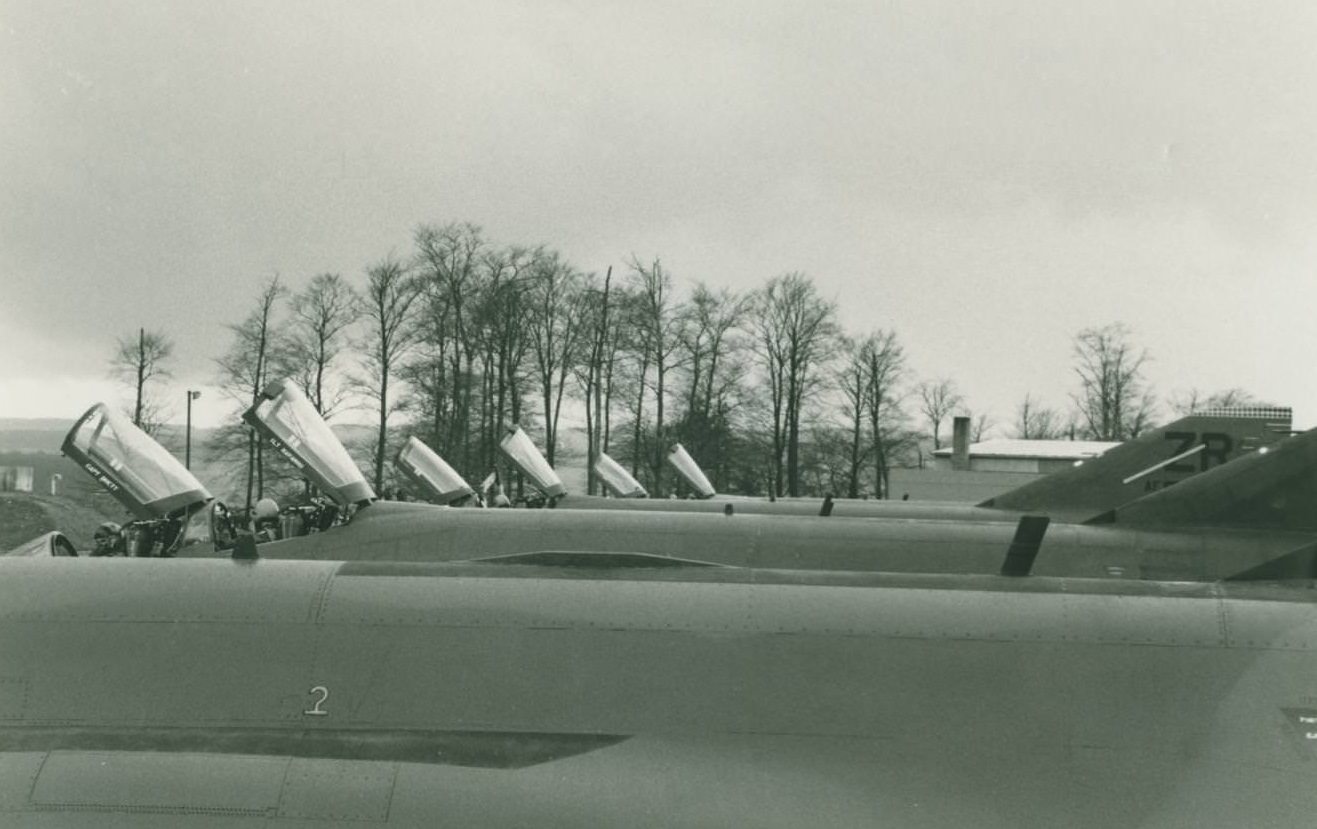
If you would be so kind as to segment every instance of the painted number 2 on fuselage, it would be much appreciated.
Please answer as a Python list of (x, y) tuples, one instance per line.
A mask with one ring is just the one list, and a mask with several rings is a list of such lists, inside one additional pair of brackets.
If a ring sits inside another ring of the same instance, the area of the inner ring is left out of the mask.
[(329, 690), (324, 686), (316, 686), (310, 689), (309, 694), (312, 699), (312, 704), (310, 708), (303, 711), (304, 716), (328, 716), (329, 712), (323, 708), (329, 696)]

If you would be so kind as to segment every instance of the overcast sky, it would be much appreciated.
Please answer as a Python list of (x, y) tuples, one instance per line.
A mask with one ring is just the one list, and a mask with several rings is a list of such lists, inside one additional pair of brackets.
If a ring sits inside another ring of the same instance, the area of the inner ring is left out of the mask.
[[(787, 270), (811, 274), (854, 332), (895, 327), (918, 374), (954, 378), (973, 405), (1007, 426), (1026, 391), (1060, 408), (1073, 388), (1069, 340), (1080, 328), (1124, 320), (1151, 354), (1150, 377), (1160, 392), (1239, 386), (1295, 409), (1299, 425), (1317, 424), (1317, 240), (1317, 3), (1295, 2), (743, 2), (82, 2), (0, 0), (0, 416), (72, 416), (114, 390), (104, 372), (116, 338), (144, 326), (164, 329), (176, 342), (176, 393), (214, 381), (213, 363), (262, 282), (276, 272), (295, 287), (323, 270), (352, 276), (390, 252), (406, 254), (418, 222), (474, 221), (497, 243), (550, 243), (587, 272), (658, 255), (677, 278), (748, 290)], [(211, 423), (224, 412), (213, 394), (197, 402), (197, 419)]]

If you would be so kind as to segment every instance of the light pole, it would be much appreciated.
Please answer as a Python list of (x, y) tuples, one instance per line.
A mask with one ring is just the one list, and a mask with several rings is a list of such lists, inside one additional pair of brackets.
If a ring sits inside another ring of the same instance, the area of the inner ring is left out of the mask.
[(201, 391), (194, 391), (189, 389), (187, 392), (187, 406), (185, 438), (185, 468), (190, 469), (192, 409), (192, 402), (201, 396)]

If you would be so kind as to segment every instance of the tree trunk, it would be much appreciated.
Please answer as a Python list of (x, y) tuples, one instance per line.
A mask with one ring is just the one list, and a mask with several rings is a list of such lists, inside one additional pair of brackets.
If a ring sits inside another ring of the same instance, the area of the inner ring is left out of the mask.
[(137, 365), (134, 424), (142, 429), (143, 393), (145, 379), (146, 361), (144, 328), (139, 328), (139, 349)]
[(381, 358), (381, 364), (379, 425), (378, 429), (377, 444), (374, 461), (374, 487), (377, 493), (381, 492), (383, 485), (384, 459), (387, 435), (388, 393), (388, 384), (389, 366), (387, 358)]

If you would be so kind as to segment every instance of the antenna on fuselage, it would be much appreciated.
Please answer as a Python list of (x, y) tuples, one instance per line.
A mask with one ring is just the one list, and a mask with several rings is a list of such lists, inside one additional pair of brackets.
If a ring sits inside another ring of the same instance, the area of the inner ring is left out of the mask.
[(1034, 563), (1050, 520), (1048, 516), (1031, 516), (1027, 515), (1022, 517), (1018, 523), (1016, 532), (1002, 565), (1000, 573), (1003, 576), (1020, 577), (1030, 575)]

